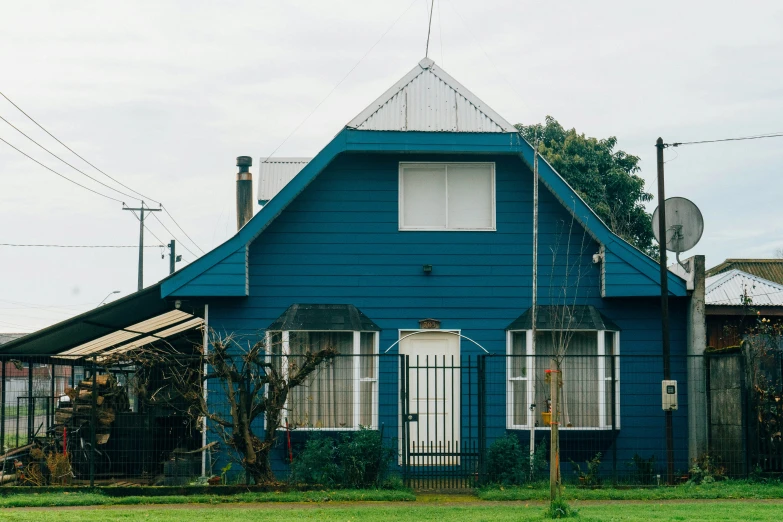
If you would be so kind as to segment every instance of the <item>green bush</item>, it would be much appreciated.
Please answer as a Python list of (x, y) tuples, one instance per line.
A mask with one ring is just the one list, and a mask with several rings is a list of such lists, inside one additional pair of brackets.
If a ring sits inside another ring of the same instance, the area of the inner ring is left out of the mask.
[(306, 443), (303, 449), (295, 456), (291, 465), (291, 471), (289, 479), (291, 482), (332, 487), (340, 483), (340, 470), (336, 463), (337, 451), (334, 440), (320, 434), (314, 434)]
[(546, 445), (543, 440), (535, 449), (532, 461), (532, 466), (528, 448), (521, 445), (516, 435), (508, 434), (503, 437), (495, 440), (489, 447), (487, 455), (487, 482), (491, 484), (512, 485), (519, 485), (536, 479), (547, 467), (547, 456)]
[(391, 448), (384, 446), (380, 432), (363, 427), (362, 426), (358, 432), (343, 434), (337, 449), (337, 454), (341, 471), (341, 484), (346, 487), (358, 488), (377, 487), (381, 485), (387, 474), (390, 463), (396, 455), (396, 451)]
[(362, 427), (358, 432), (342, 434), (338, 443), (332, 438), (316, 433), (306, 443), (303, 449), (295, 456), (291, 465), (290, 482), (333, 487), (337, 486), (352, 488), (382, 487), (395, 490), (397, 484), (392, 480), (385, 482), (390, 465), (396, 454), (395, 450), (383, 445), (381, 434), (377, 431)]

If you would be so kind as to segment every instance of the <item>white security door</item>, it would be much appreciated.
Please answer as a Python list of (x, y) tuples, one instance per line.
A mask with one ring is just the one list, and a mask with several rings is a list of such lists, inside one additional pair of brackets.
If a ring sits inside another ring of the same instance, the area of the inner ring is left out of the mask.
[(400, 353), (408, 356), (409, 369), (407, 374), (408, 412), (412, 419), (408, 423), (408, 440), (411, 465), (451, 465), (460, 464), (456, 455), (460, 450), (460, 336), (433, 330), (419, 333), (401, 332)]

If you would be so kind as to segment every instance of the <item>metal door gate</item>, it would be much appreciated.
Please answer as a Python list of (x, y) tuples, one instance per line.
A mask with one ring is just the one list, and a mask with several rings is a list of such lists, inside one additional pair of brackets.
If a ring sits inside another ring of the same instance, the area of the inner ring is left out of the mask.
[(402, 424), (400, 458), (405, 484), (410, 487), (440, 489), (474, 487), (483, 477), (486, 434), (486, 388), (485, 355), (457, 356), (420, 356), (400, 355), (400, 407)]

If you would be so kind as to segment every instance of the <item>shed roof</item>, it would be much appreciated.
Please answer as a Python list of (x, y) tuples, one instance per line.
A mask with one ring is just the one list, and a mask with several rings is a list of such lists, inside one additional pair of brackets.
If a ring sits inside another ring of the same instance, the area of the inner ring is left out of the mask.
[(1, 345), (0, 354), (15, 355), (52, 355), (75, 358), (93, 355), (122, 352), (199, 327), (203, 322), (201, 309), (177, 309), (174, 303), (161, 298), (161, 289), (159, 283), (145, 289), (56, 324)]
[(280, 331), (294, 331), (298, 330), (319, 331), (380, 331), (379, 327), (356, 307), (348, 304), (293, 304), (267, 328), (267, 330)]
[(706, 278), (705, 299), (705, 304), (715, 306), (742, 306), (745, 298), (749, 298), (751, 303), (756, 306), (783, 306), (783, 285), (737, 269), (733, 269)]
[(447, 132), (490, 132), (499, 133), (516, 132), (514, 126), (505, 120), (471, 92), (439, 67), (430, 58), (424, 58), (407, 74), (346, 125), (350, 128), (364, 130)]
[[(564, 325), (571, 330), (602, 330), (619, 331), (619, 327), (612, 321), (605, 316), (595, 307), (591, 305), (559, 306), (544, 305), (537, 308), (536, 321), (537, 329), (545, 330), (562, 329)], [(507, 327), (507, 330), (528, 330), (532, 328), (532, 309), (528, 309)]]
[(706, 277), (713, 276), (736, 269), (778, 284), (783, 284), (783, 259), (753, 259), (731, 258), (710, 269), (706, 270)]
[(261, 161), (259, 165), (258, 192), (258, 199), (259, 203), (264, 204), (270, 200), (309, 163), (312, 158), (298, 157), (281, 157), (277, 158), (267, 158)]

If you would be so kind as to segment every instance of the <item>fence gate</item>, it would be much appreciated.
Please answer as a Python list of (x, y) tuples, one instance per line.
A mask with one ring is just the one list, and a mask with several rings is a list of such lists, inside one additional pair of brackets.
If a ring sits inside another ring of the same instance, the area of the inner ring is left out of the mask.
[(402, 354), (400, 358), (401, 410), (402, 425), (400, 457), (405, 482), (409, 487), (440, 489), (474, 487), (483, 475), (485, 448), (485, 356), (462, 356), (449, 352), (448, 347), (436, 346), (429, 354)]

